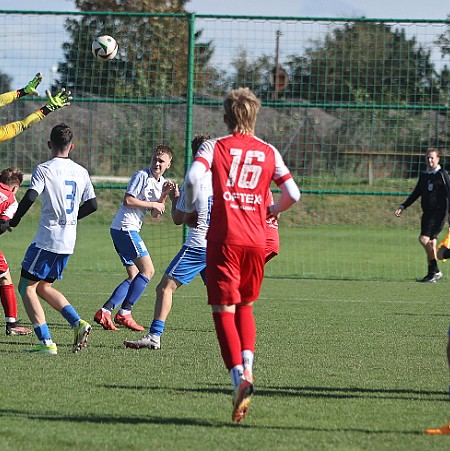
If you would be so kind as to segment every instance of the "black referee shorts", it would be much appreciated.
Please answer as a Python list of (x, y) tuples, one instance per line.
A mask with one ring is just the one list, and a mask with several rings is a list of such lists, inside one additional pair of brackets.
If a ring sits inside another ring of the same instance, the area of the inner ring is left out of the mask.
[(421, 220), (421, 235), (430, 237), (430, 239), (435, 239), (443, 229), (446, 221), (447, 215), (447, 210), (432, 210), (423, 212)]

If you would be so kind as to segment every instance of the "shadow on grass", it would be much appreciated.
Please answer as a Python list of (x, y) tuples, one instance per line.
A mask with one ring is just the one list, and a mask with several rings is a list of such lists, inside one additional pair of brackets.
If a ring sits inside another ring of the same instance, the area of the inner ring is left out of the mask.
[(343, 399), (356, 398), (387, 399), (396, 399), (412, 401), (422, 401), (426, 400), (448, 402), (448, 395), (446, 391), (413, 390), (414, 389), (388, 389), (345, 387), (311, 387), (307, 386), (295, 387), (277, 387), (267, 387), (267, 391), (258, 391), (262, 396), (266, 395), (271, 396), (275, 394), (278, 396), (298, 396), (302, 397)]
[[(448, 395), (446, 391), (426, 391), (406, 389), (373, 389), (349, 387), (338, 388), (334, 387), (274, 387), (276, 386), (263, 387), (256, 385), (255, 392), (258, 396), (277, 397), (298, 397), (311, 398), (346, 399), (356, 398), (359, 399), (392, 399), (412, 401), (429, 401), (448, 402)], [(220, 394), (231, 395), (231, 389), (220, 386), (193, 388), (183, 388), (155, 386), (155, 387), (131, 385), (133, 386), (111, 384), (98, 386), (109, 389), (160, 391), (179, 394), (188, 393), (201, 393)]]
[(260, 425), (226, 422), (210, 420), (206, 421), (201, 419), (176, 417), (136, 416), (132, 417), (128, 416), (123, 416), (111, 417), (111, 415), (106, 416), (66, 415), (61, 415), (57, 413), (35, 414), (17, 409), (0, 409), (0, 417), (16, 417), (22, 420), (32, 420), (49, 421), (69, 423), (111, 424), (125, 425), (126, 424), (149, 424), (179, 426), (187, 426), (217, 428), (222, 428), (227, 427), (231, 429), (235, 428), (253, 430), (307, 431), (314, 432), (345, 433), (352, 432), (368, 434), (393, 434), (416, 435), (423, 435), (423, 431), (413, 430), (376, 430), (360, 428), (325, 428), (302, 426), (282, 426), (262, 424)]

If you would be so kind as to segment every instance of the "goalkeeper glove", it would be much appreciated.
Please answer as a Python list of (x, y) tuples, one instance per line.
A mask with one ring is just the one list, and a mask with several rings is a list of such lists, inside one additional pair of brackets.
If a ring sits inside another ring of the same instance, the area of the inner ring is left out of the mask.
[(42, 81), (43, 77), (41, 73), (37, 73), (33, 79), (23, 88), (17, 91), (17, 96), (18, 98), (22, 97), (26, 95), (37, 96), (39, 95), (36, 89)]
[(45, 116), (54, 111), (60, 108), (70, 105), (70, 102), (73, 98), (70, 91), (66, 91), (64, 87), (54, 96), (52, 96), (49, 90), (46, 90), (47, 101), (46, 105), (41, 108), (41, 110), (44, 115)]
[(25, 86), (24, 90), (27, 95), (37, 96), (38, 94), (36, 90), (36, 89), (42, 81), (43, 77), (41, 73), (40, 72), (35, 75), (35, 77)]

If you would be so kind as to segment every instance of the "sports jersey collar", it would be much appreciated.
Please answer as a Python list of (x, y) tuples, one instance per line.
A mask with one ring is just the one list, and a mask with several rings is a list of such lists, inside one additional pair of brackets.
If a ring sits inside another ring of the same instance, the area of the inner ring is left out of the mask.
[(240, 132), (234, 132), (233, 135), (234, 137), (243, 138), (249, 137), (250, 138), (254, 137), (254, 134), (248, 134)]
[(5, 190), (11, 191), (11, 188), (7, 185), (3, 183), (0, 183), (0, 187)]
[(161, 177), (161, 175), (159, 179), (156, 178), (151, 167), (150, 167), (148, 168), (147, 169), (148, 176), (149, 176), (153, 177), (156, 181), (160, 181), (159, 180)]
[(440, 164), (439, 166), (438, 164), (437, 167), (431, 170), (429, 169), (426, 170), (426, 173), (430, 174), (434, 174), (438, 172), (441, 168)]

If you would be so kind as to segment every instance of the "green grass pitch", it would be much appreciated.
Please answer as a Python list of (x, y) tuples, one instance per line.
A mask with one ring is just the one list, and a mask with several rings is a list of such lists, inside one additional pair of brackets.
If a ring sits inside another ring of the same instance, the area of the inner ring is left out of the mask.
[[(71, 352), (72, 332), (60, 315), (46, 306), (47, 319), (59, 350), (58, 356), (27, 355), (20, 351), (37, 342), (35, 337), (0, 337), (0, 365), (2, 377), (2, 404), (0, 410), (0, 441), (2, 450), (158, 450), (271, 450), (275, 449), (336, 450), (442, 450), (450, 447), (450, 437), (427, 437), (422, 429), (450, 422), (450, 405), (447, 401), (448, 374), (445, 352), (449, 319), (448, 282), (428, 285), (411, 282), (380, 282), (266, 279), (255, 312), (258, 330), (255, 370), (255, 393), (249, 414), (240, 425), (231, 423), (231, 383), (220, 356), (204, 288), (198, 279), (177, 292), (160, 351), (124, 349), (122, 341), (142, 334), (123, 329), (117, 332), (103, 330), (95, 323), (87, 349), (77, 355)], [(74, 274), (68, 265), (64, 280), (54, 285), (64, 292), (85, 319), (90, 320), (118, 282), (122, 280), (122, 274)], [(135, 319), (147, 326), (152, 316), (155, 279), (135, 308)], [(21, 318), (26, 317), (20, 303)]]

